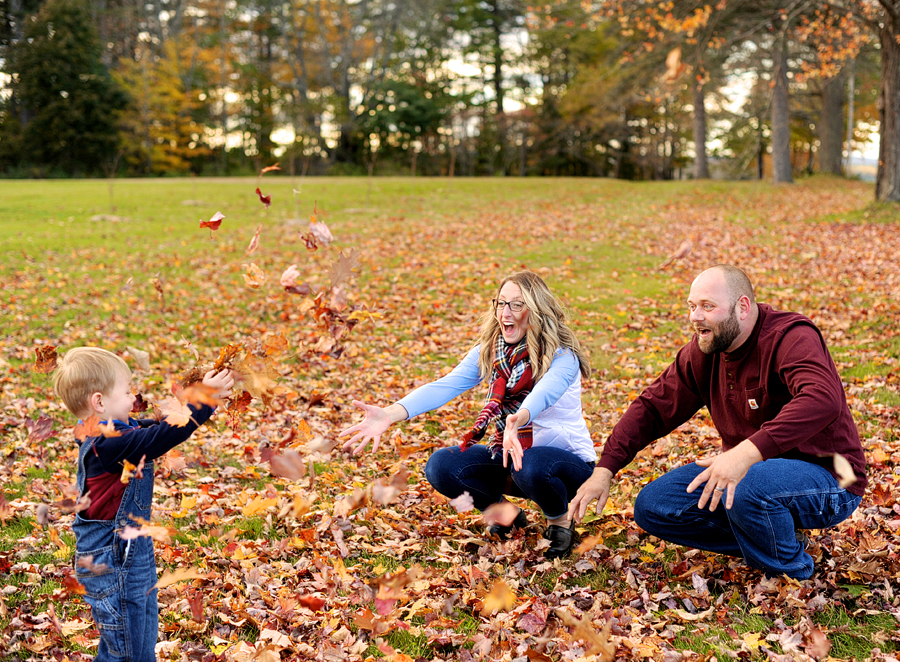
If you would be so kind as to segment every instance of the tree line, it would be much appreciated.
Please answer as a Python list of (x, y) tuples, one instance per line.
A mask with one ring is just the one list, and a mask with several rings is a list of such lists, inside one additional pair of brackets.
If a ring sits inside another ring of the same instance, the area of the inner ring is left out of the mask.
[(783, 183), (804, 172), (842, 173), (845, 148), (878, 126), (880, 147), (876, 197), (900, 201), (900, 0), (721, 0), (717, 3), (637, 0), (552, 0), (543, 6), (508, 0), (6, 0), (0, 14), (0, 175), (32, 177), (250, 173), (277, 161), (292, 172), (312, 174), (570, 175), (649, 179), (722, 176), (771, 178)]

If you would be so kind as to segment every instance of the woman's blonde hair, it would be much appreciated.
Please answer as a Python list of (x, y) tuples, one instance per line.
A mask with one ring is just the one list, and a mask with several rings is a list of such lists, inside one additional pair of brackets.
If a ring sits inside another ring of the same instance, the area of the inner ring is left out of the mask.
[[(538, 380), (548, 371), (557, 348), (570, 349), (578, 359), (582, 376), (587, 379), (591, 373), (591, 368), (578, 340), (568, 325), (568, 315), (566, 309), (541, 278), (535, 272), (523, 271), (505, 277), (499, 284), (495, 298), (499, 298), (499, 292), (506, 283), (511, 282), (519, 286), (522, 296), (530, 315), (526, 338), (534, 379)], [(494, 350), (501, 331), (493, 303), (483, 316), (478, 343), (480, 344), (479, 369), (482, 378), (488, 378), (493, 368)]]
[(53, 387), (69, 411), (80, 418), (90, 413), (89, 401), (92, 394), (98, 392), (108, 396), (114, 390), (116, 379), (122, 374), (131, 379), (131, 372), (124, 360), (120, 357), (104, 349), (93, 347), (78, 347), (68, 351), (61, 360), (53, 376)]

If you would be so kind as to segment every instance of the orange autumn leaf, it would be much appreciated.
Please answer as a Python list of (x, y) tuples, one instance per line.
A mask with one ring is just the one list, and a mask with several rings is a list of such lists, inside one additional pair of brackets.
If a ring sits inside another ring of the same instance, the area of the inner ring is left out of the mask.
[(36, 361), (33, 370), (38, 373), (43, 374), (48, 374), (52, 372), (56, 369), (58, 360), (57, 349), (54, 345), (44, 345), (35, 349)]

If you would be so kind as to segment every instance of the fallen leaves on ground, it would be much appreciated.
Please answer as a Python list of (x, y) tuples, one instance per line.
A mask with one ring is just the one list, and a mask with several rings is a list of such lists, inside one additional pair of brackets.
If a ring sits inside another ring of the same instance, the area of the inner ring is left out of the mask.
[[(185, 279), (137, 256), (127, 267), (90, 272), (119, 286), (132, 277), (147, 290), (122, 313), (99, 308), (44, 340), (17, 329), (0, 345), (3, 391), (0, 533), (17, 532), (0, 553), (0, 570), (13, 590), (0, 589), (0, 634), (11, 654), (42, 659), (89, 660), (98, 637), (72, 571), (71, 521), (88, 501), (72, 491), (77, 447), (47, 378), (31, 370), (36, 347), (100, 343), (122, 353), (132, 343), (151, 350), (155, 361), (135, 385), (177, 425), (189, 422), (187, 402), (212, 403), (213, 395), (193, 386), (209, 368), (240, 372), (240, 388), (190, 440), (157, 462), (153, 522), (122, 529), (121, 537), (152, 536), (160, 569), (161, 660), (366, 660), (375, 658), (449, 660), (527, 660), (649, 659), (670, 662), (728, 657), (804, 661), (835, 654), (851, 619), (888, 619), (868, 644), (872, 659), (884, 660), (898, 648), (900, 513), (898, 502), (900, 362), (890, 342), (900, 322), (897, 224), (841, 222), (840, 213), (862, 206), (870, 193), (851, 186), (766, 189), (765, 195), (718, 194), (706, 188), (639, 206), (608, 193), (591, 198), (540, 202), (513, 212), (493, 203), (468, 216), (379, 218), (376, 225), (332, 233), (312, 218), (306, 241), (270, 208), (265, 241), (229, 236), (235, 226), (219, 227), (216, 244), (234, 244), (228, 252), (183, 257), (195, 273)], [(470, 494), (450, 501), (432, 491), (423, 470), (433, 448), (452, 445), (480, 409), (483, 391), (476, 389), (439, 410), (399, 425), (378, 455), (342, 456), (335, 435), (353, 422), (353, 398), (386, 405), (449, 370), (476, 340), (479, 320), (500, 277), (522, 266), (536, 267), (572, 310), (573, 327), (600, 368), (584, 385), (585, 413), (599, 445), (631, 401), (689, 337), (682, 300), (695, 273), (716, 261), (748, 266), (760, 300), (807, 313), (821, 327), (847, 383), (847, 396), (870, 456), (870, 487), (861, 507), (844, 525), (810, 535), (818, 570), (812, 580), (769, 579), (735, 559), (670, 545), (645, 535), (632, 520), (633, 499), (644, 483), (687, 458), (716, 449), (719, 440), (705, 412), (648, 448), (618, 476), (604, 514), (578, 526), (581, 542), (571, 559), (544, 561), (540, 526), (527, 527), (503, 542), (485, 537), (486, 520), (509, 524), (522, 505), (533, 523), (544, 521), (533, 505), (519, 500), (497, 515), (474, 511)], [(605, 252), (588, 252), (593, 244), (639, 255), (630, 269), (605, 269)], [(559, 258), (535, 263), (525, 256), (549, 242), (560, 243)], [(75, 437), (98, 436), (105, 430), (95, 417), (76, 425)], [(253, 253), (255, 289), (245, 285), (241, 256)], [(67, 262), (95, 263), (97, 249), (67, 252)], [(641, 295), (640, 282), (663, 278), (664, 295)], [(29, 294), (48, 285), (34, 277), (14, 287)], [(82, 557), (83, 569), (100, 573), (102, 565)], [(661, 275), (657, 267), (666, 256), (677, 256)], [(131, 340), (141, 328), (150, 338)]]

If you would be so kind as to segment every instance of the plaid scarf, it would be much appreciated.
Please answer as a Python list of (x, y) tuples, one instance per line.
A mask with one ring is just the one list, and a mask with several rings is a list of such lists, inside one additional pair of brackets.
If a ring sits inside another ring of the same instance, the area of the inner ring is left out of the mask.
[[(490, 376), (490, 385), (483, 409), (477, 418), (472, 429), (465, 433), (459, 445), (463, 451), (482, 439), (490, 422), (495, 421), (496, 428), (492, 439), (491, 448), (493, 453), (502, 448), (506, 417), (516, 412), (532, 389), (534, 384), (526, 339), (524, 337), (517, 345), (508, 345), (500, 335), (495, 346), (493, 369)], [(529, 449), (532, 444), (532, 424), (519, 428), (518, 437), (523, 449)]]

